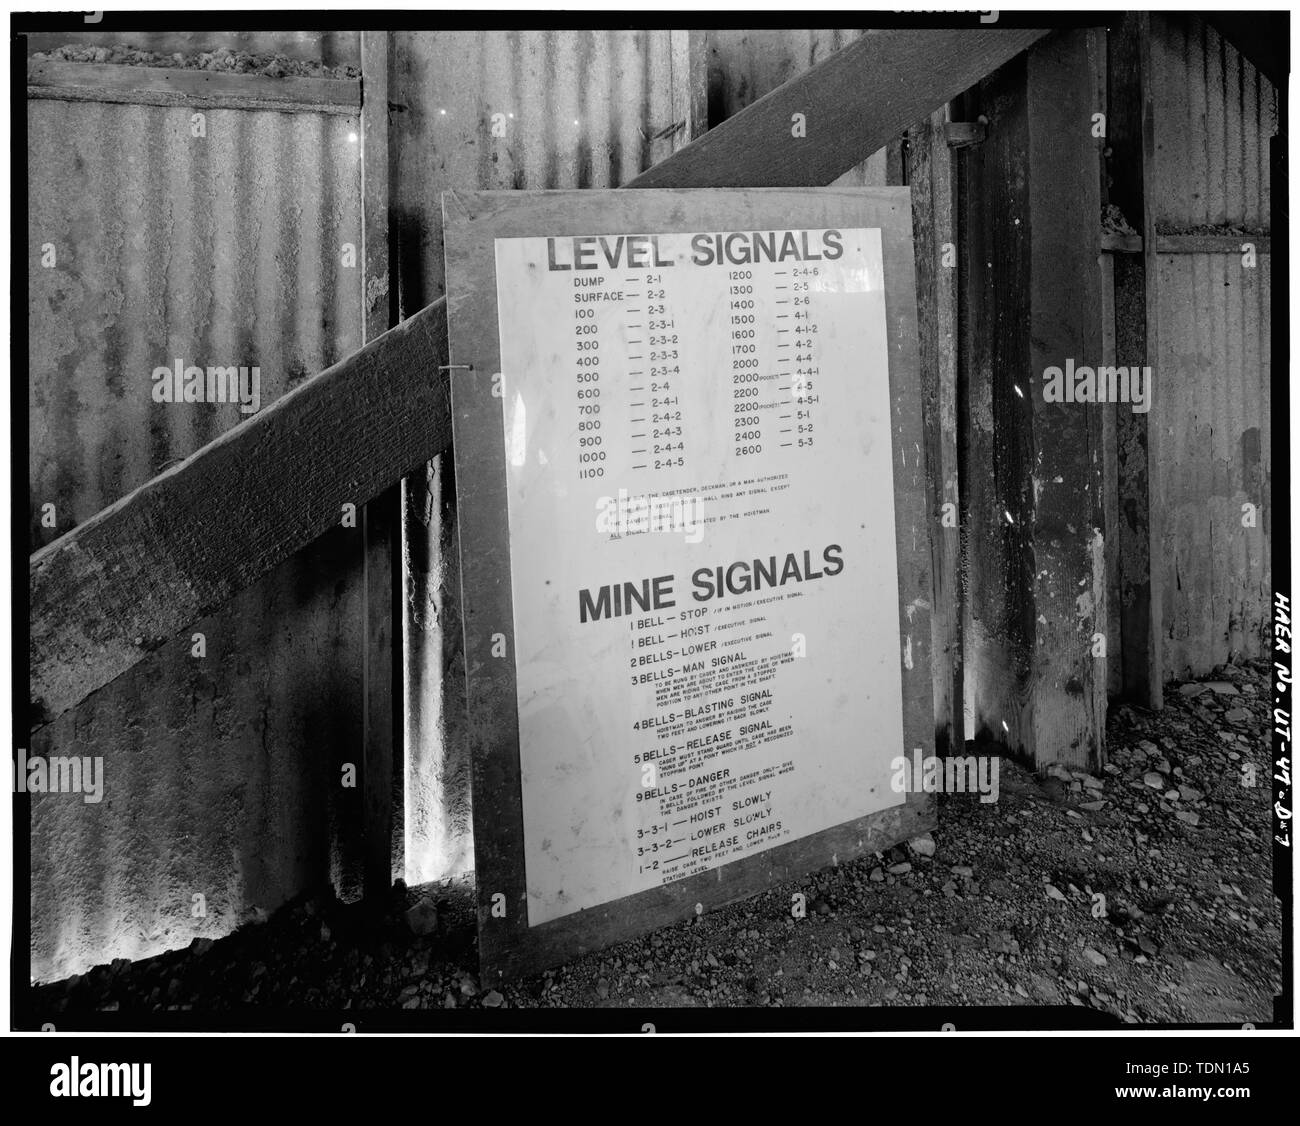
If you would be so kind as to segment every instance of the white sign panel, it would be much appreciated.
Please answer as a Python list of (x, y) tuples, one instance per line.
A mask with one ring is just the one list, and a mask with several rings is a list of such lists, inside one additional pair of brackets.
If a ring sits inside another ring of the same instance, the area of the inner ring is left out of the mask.
[(694, 875), (903, 802), (891, 789), (889, 762), (904, 750), (886, 318), (880, 230), (872, 228), (682, 233), (618, 233), (495, 240), (528, 919), (529, 926)]

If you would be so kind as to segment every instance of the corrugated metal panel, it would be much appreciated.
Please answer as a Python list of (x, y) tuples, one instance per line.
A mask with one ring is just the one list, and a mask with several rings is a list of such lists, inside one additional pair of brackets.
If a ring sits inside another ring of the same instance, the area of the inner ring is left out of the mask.
[[(1239, 254), (1172, 254), (1160, 256), (1158, 275), (1158, 343), (1152, 423), (1157, 431), (1157, 508), (1162, 544), (1164, 657), (1166, 676), (1201, 675), (1234, 655), (1261, 656), (1271, 615), (1270, 369), (1269, 360), (1269, 256), (1260, 256), (1256, 269), (1243, 268)], [(1258, 508), (1258, 527), (1243, 527), (1243, 503)]]
[[(152, 370), (172, 363), (258, 365), (263, 407), (361, 341), (360, 270), (341, 265), (342, 243), (360, 244), (359, 166), (353, 117), (208, 110), (205, 137), (194, 138), (187, 109), (41, 100), (29, 104), (31, 535), (33, 548), (65, 532), (244, 418), (235, 405), (154, 403)], [(46, 980), (116, 957), (140, 957), (230, 930), (257, 908), (271, 909), (306, 886), (332, 878), (349, 895), (359, 883), (360, 792), (339, 787), (340, 764), (361, 754), (361, 533), (340, 528), (39, 734), (32, 753), (104, 757), (104, 801), (86, 805), (75, 794), (32, 797), (32, 973)], [(40, 527), (41, 504), (56, 504), (58, 529)], [(191, 656), (191, 632), (206, 634), (206, 657)], [(40, 266), (45, 243), (58, 255), (54, 269)], [(207, 917), (193, 917), (194, 896), (202, 894)]]
[[(390, 99), (397, 107), (390, 115), (395, 174), (392, 183), (402, 316), (409, 315), (445, 292), (440, 193), (447, 189), (616, 188), (685, 143), (689, 126), (689, 59), (686, 33), (665, 30), (397, 33), (392, 37)], [(405, 872), (407, 881), (416, 884), (469, 869), (473, 862), (457, 556), (450, 464), (438, 464), (405, 484), (406, 692)]]
[[(1150, 422), (1155, 432), (1156, 505), (1162, 542), (1164, 663), (1167, 676), (1202, 674), (1235, 655), (1261, 656), (1271, 615), (1270, 368), (1270, 258), (1261, 254), (1255, 267), (1244, 266), (1241, 253), (1163, 255), (1159, 256), (1155, 396)], [(1276, 130), (1276, 95), (1270, 84), (1228, 44), (1200, 20), (1152, 17), (1152, 92), (1155, 115), (1156, 179), (1153, 201), (1158, 230), (1169, 231), (1208, 229), (1267, 230), (1269, 221), (1269, 138)], [(1258, 508), (1258, 527), (1242, 527), (1243, 503)]]
[(1156, 189), (1154, 201), (1156, 226), (1163, 231), (1230, 225), (1252, 230), (1269, 228), (1269, 139), (1277, 130), (1276, 92), (1266, 79), (1207, 24), (1196, 19), (1151, 16), (1152, 92), (1156, 123), (1155, 138)]
[[(707, 32), (710, 122), (716, 125), (863, 35), (862, 29), (784, 29), (720, 29)], [(901, 179), (890, 180), (886, 149), (882, 149), (833, 182), (838, 186), (886, 186), (890, 183), (901, 183)]]

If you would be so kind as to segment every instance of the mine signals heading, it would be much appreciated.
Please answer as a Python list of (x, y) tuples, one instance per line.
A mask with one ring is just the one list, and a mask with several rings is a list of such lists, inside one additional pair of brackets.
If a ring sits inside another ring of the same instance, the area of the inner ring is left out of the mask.
[[(692, 598), (698, 602), (757, 593), (766, 588), (781, 587), (791, 582), (802, 583), (839, 575), (844, 569), (843, 549), (836, 543), (822, 548), (820, 561), (814, 562), (813, 551), (788, 552), (783, 561), (774, 554), (765, 559), (741, 560), (715, 567), (701, 567), (692, 574)], [(603, 585), (595, 591), (585, 588), (578, 591), (579, 623), (619, 617), (639, 611), (648, 612), (669, 609), (676, 607), (673, 574)], [(679, 612), (683, 620), (705, 612), (701, 610)]]
[[(698, 233), (690, 236), (691, 256), (688, 263), (695, 266), (725, 265), (730, 266), (793, 261), (834, 261), (843, 255), (843, 236), (839, 230), (821, 230), (819, 240), (814, 237), (815, 231), (789, 231)], [(547, 239), (548, 270), (553, 271), (572, 271), (608, 269), (655, 269), (676, 267), (678, 260), (662, 255), (658, 235), (610, 235)]]

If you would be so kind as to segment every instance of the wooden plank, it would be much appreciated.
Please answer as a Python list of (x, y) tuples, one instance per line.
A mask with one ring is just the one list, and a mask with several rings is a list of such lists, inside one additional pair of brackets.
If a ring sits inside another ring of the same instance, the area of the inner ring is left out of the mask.
[(1200, 253), (1242, 255), (1246, 244), (1252, 246), (1256, 254), (1271, 254), (1271, 238), (1266, 235), (1243, 234), (1239, 235), (1158, 235), (1154, 238), (1156, 254), (1196, 254)]
[[(366, 632), (363, 661), (363, 725), (364, 895), (379, 912), (386, 908), (392, 883), (392, 854), (394, 815), (394, 764), (402, 741), (400, 669), (402, 605), (399, 567), (400, 487), (394, 484), (365, 506), (362, 519), (364, 543), (363, 612)], [(379, 338), (391, 325), (388, 242), (389, 177), (388, 114), (388, 33), (363, 31), (360, 36), (363, 98), (361, 121), (362, 182), (362, 295), (366, 340)]]
[(1092, 406), (1046, 402), (1043, 375), (1050, 366), (1100, 362), (1101, 328), (1098, 216), (1100, 212), (1099, 141), (1091, 135), (1095, 79), (1086, 30), (1055, 35), (1006, 67), (978, 91), (978, 104), (964, 107), (964, 117), (981, 111), (991, 122), (987, 142), (966, 152), (963, 230), (964, 292), (963, 414), (969, 431), (962, 450), (970, 611), (966, 669), (975, 738), (1003, 744), (1037, 763), (1097, 764), (1104, 746), (1105, 676), (1091, 655), (1093, 634), (1105, 617), (1105, 584), (1101, 534), (1101, 419)]
[(969, 122), (947, 121), (944, 125), (944, 133), (947, 144), (950, 148), (959, 149), (982, 143), (987, 137), (987, 124), (982, 122)]
[[(1110, 155), (1107, 162), (1110, 201), (1140, 230), (1141, 254), (1117, 256), (1113, 261), (1115, 363), (1151, 365), (1156, 354), (1154, 300), (1158, 277), (1155, 254), (1158, 246), (1151, 187), (1155, 158), (1150, 79), (1149, 16), (1127, 12), (1108, 36), (1108, 83), (1107, 118)], [(1158, 556), (1150, 415), (1123, 410), (1115, 413), (1116, 471), (1118, 494), (1118, 591), (1120, 603), (1116, 610), (1122, 696), (1147, 706), (1160, 707), (1162, 700), (1160, 567), (1153, 565)]]
[[(912, 125), (1047, 34), (1043, 29), (963, 30), (873, 30), (710, 130), (704, 136), (644, 173), (635, 183), (642, 187), (798, 186), (826, 184), (894, 139)], [(804, 114), (807, 136), (792, 136), (792, 115)]]
[(27, 76), (28, 98), (228, 109), (243, 109), (354, 115), (360, 112), (361, 92), (358, 80), (291, 77), (275, 78), (263, 75), (171, 68), (29, 60)]
[(1031, 541), (1033, 618), (1024, 730), (1036, 765), (1056, 762), (1095, 769), (1102, 764), (1105, 742), (1106, 688), (1105, 661), (1094, 654), (1094, 639), (1106, 621), (1102, 492), (1102, 415), (1093, 404), (1046, 403), (1042, 380), (1048, 366), (1099, 364), (1102, 354), (1102, 312), (1096, 218), (1100, 213), (1100, 143), (1089, 128), (1097, 107), (1094, 46), (1089, 31), (1076, 29), (1038, 46), (1027, 55), (1027, 82), (1029, 166), (1026, 219), (1033, 236), (1029, 241), (1030, 315), (1028, 404), (1032, 418), (1029, 459), (1021, 469), (1027, 489), (1024, 513), (1033, 522), (1019, 531)]
[(445, 302), (439, 301), (322, 373), (35, 554), (29, 564), (31, 625), (30, 729), (40, 728), (122, 673), (193, 620), (211, 612), (342, 519), (344, 504), (363, 505), (401, 476), (450, 447), (450, 421), (446, 381), (437, 370), (446, 355)]
[[(674, 75), (674, 90), (682, 99), (681, 113), (686, 121), (685, 140), (695, 141), (709, 130), (707, 77), (708, 65), (705, 33), (702, 29), (672, 30), (670, 36), (672, 47)], [(677, 73), (679, 67), (685, 72), (685, 82), (678, 84)], [(678, 114), (674, 112), (674, 120), (679, 120)]]
[(1028, 241), (1023, 181), (1029, 170), (1025, 62), (1022, 55), (963, 98), (962, 117), (969, 120), (983, 114), (992, 124), (987, 141), (960, 153), (959, 335), (960, 341), (958, 439), (961, 474), (961, 522), (965, 600), (962, 629), (966, 736), (978, 743), (998, 743), (1018, 752), (1027, 746), (1021, 731), (1019, 677), (1027, 662), (1025, 623), (1033, 621), (1030, 581), (1034, 570), (1023, 535), (1024, 466), (1031, 418), (1012, 374), (1029, 372), (1025, 326), (1029, 324)]
[[(1119, 558), (1118, 543), (1120, 527), (1116, 404), (1101, 405), (1103, 460), (1103, 498), (1107, 600), (1107, 616), (1102, 628), (1107, 640), (1106, 661), (1106, 685), (1108, 697), (1121, 697), (1123, 692), (1122, 669), (1123, 649), (1120, 643), (1120, 616)], [(1102, 314), (1102, 364), (1113, 366), (1119, 363), (1116, 357), (1115, 306), (1115, 263), (1112, 255), (1102, 252), (1098, 257), (1101, 280)]]
[(1142, 236), (1137, 234), (1127, 235), (1103, 230), (1100, 235), (1100, 248), (1103, 252), (1127, 254), (1142, 254), (1144, 249), (1144, 241)]
[(908, 182), (911, 187), (916, 254), (918, 323), (927, 475), (935, 601), (931, 619), (936, 754), (960, 753), (964, 746), (962, 677), (960, 541), (956, 419), (956, 271), (952, 157), (947, 144), (943, 110), (908, 130)]

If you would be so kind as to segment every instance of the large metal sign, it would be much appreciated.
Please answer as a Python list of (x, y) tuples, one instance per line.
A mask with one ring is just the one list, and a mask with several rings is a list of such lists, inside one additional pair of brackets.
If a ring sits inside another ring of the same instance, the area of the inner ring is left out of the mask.
[(924, 507), (909, 197), (904, 189), (447, 194), (445, 198), (452, 364), (453, 400), (471, 725), (481, 954), (487, 974), (539, 966), (895, 840), (920, 828), (923, 800), (891, 789), (893, 757), (932, 746), (927, 530)]

